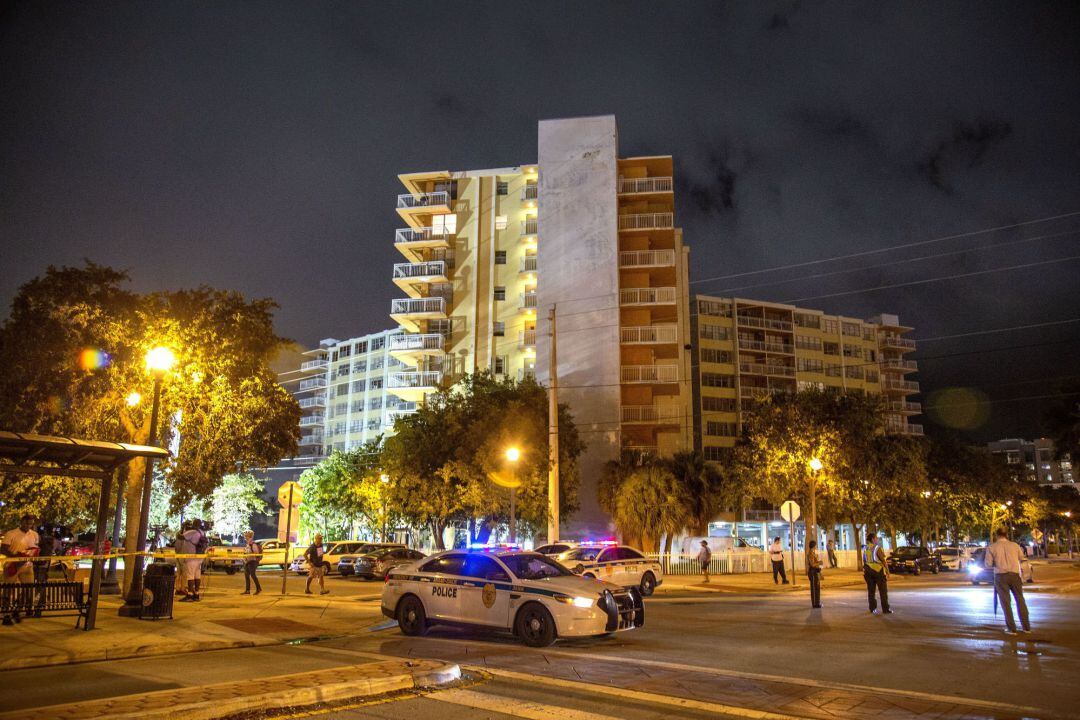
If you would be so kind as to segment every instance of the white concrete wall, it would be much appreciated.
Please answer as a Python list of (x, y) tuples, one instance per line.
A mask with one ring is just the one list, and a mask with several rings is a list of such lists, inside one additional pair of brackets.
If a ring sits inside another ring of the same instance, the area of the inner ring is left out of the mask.
[(550, 344), (548, 314), (553, 304), (557, 304), (559, 400), (570, 407), (587, 449), (580, 459), (580, 512), (562, 523), (563, 538), (610, 531), (609, 520), (596, 503), (596, 486), (604, 463), (618, 456), (620, 407), (619, 292), (617, 217), (617, 129), (614, 115), (540, 121), (538, 134), (539, 196), (537, 379), (548, 385)]

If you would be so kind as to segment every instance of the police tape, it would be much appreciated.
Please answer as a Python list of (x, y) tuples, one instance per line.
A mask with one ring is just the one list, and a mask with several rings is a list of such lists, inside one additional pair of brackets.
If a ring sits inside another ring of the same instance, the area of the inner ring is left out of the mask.
[[(91, 554), (48, 556), (10, 556), (0, 555), (0, 563), (14, 563), (52, 561), (59, 561), (64, 562), (86, 560), (108, 560), (123, 557), (145, 556), (161, 559), (200, 559), (223, 560), (258, 558), (264, 558), (266, 553), (247, 554), (229, 553), (180, 554), (145, 551), (135, 551), (131, 552), (118, 551), (102, 554)], [(300, 556), (294, 554), (294, 558)]]

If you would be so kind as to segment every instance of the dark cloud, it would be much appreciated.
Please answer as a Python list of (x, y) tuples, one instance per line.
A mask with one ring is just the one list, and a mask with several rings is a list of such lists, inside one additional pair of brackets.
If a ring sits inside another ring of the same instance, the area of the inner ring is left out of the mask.
[(957, 171), (969, 170), (978, 166), (992, 147), (996, 147), (1012, 134), (1012, 124), (1006, 121), (994, 120), (980, 120), (972, 123), (957, 123), (949, 137), (938, 142), (922, 161), (918, 165), (919, 172), (935, 187), (949, 195), (955, 192), (954, 182), (950, 179)]

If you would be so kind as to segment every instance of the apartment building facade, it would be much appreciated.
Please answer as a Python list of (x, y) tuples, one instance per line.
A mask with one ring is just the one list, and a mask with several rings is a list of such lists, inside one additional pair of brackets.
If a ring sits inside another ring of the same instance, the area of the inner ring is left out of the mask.
[(919, 392), (919, 384), (908, 377), (917, 371), (917, 363), (904, 357), (915, 350), (914, 341), (903, 336), (913, 329), (902, 325), (896, 315), (880, 315), (869, 320), (827, 315), (821, 311), (762, 301), (697, 295), (694, 299), (691, 321), (694, 344), (694, 446), (708, 459), (717, 459), (726, 447), (733, 446), (741, 431), (744, 412), (755, 403), (772, 395), (812, 388), (835, 388), (885, 395), (887, 432), (922, 435), (923, 427), (910, 421), (911, 417), (921, 414), (921, 405), (911, 397)]
[(1038, 438), (1032, 441), (1022, 439), (1012, 438), (988, 443), (987, 448), (993, 454), (1003, 457), (1007, 466), (1013, 471), (1018, 479), (1032, 481), (1056, 487), (1071, 487), (1080, 491), (1080, 487), (1076, 483), (1071, 455), (1066, 454), (1058, 460), (1054, 442), (1048, 438)]

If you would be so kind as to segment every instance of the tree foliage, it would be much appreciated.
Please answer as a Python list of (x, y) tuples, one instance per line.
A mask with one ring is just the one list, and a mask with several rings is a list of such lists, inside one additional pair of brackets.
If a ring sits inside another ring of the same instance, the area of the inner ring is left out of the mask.
[(251, 515), (266, 511), (266, 503), (261, 497), (263, 483), (252, 475), (244, 473), (234, 473), (225, 476), (218, 487), (213, 490), (209, 503), (210, 519), (213, 524), (213, 530), (221, 535), (231, 537), (236, 543), (244, 531), (250, 528)]
[(400, 524), (401, 515), (390, 502), (389, 482), (381, 467), (381, 437), (349, 451), (335, 451), (322, 463), (305, 471), (301, 476), (300, 483), (304, 491), (304, 502), (300, 505), (301, 522), (307, 527), (316, 529), (328, 539), (341, 539), (352, 537), (360, 530), (382, 541), (387, 541), (387, 534)]

